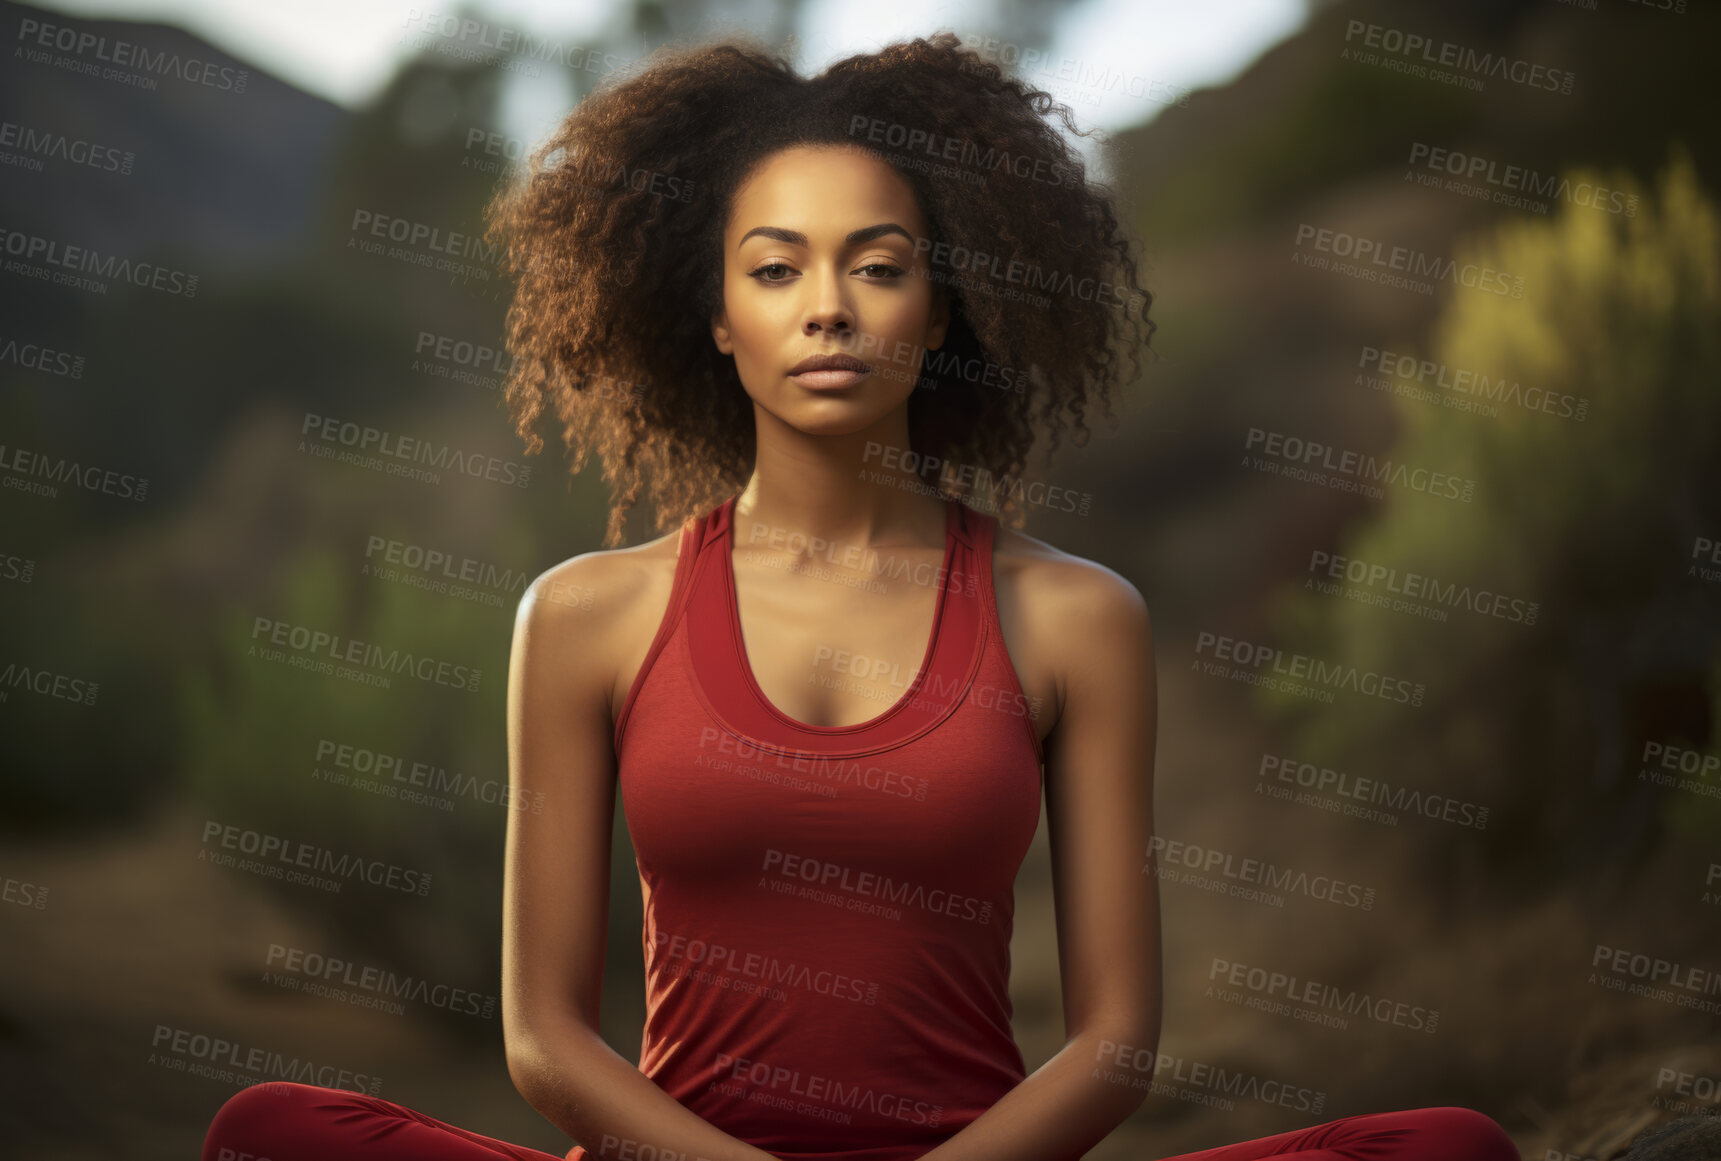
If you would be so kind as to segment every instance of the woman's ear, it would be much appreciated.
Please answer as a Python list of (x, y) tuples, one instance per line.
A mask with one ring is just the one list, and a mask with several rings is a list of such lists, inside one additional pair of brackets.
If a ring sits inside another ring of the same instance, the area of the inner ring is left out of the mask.
[(720, 308), (713, 314), (711, 321), (711, 332), (716, 345), (720, 352), (726, 355), (733, 355), (733, 347), (727, 322), (726, 309)]

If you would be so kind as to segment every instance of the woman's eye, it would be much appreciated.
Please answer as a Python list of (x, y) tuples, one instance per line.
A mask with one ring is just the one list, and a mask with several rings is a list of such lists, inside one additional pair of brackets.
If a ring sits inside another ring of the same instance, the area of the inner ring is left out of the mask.
[[(875, 280), (894, 279), (902, 276), (906, 272), (894, 263), (870, 263), (856, 270), (865, 273)], [(748, 276), (764, 283), (784, 281), (787, 275), (775, 275), (768, 273), (774, 271), (785, 272), (791, 270), (787, 264), (777, 262), (765, 264), (748, 272)]]

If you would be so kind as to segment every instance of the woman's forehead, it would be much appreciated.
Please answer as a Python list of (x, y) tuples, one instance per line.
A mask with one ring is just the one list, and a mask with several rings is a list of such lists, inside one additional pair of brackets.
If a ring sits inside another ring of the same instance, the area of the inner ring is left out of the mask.
[(731, 207), (729, 233), (736, 238), (758, 227), (772, 227), (806, 234), (811, 244), (843, 244), (845, 235), (854, 230), (894, 221), (913, 234), (923, 226), (912, 188), (890, 164), (856, 147), (798, 147), (782, 150), (764, 159), (738, 188)]

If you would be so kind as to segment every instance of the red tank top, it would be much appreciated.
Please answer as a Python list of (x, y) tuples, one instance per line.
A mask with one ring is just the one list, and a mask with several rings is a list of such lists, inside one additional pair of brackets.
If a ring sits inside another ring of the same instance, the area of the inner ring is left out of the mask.
[(938, 586), (935, 622), (919, 670), (895, 704), (857, 726), (823, 727), (796, 722), (767, 701), (747, 663), (735, 595), (731, 499), (684, 525), (669, 606), (615, 724), (619, 787), (641, 880), (647, 1009), (638, 1067), (673, 1098), (722, 1130), (779, 1157), (850, 1161), (910, 1161), (958, 1131), (1024, 1079), (1024, 1062), (1012, 1033), (1009, 980), (1014, 881), (1039, 821), (1043, 752), (1000, 630), (991, 573), (996, 519), (947, 500), (946, 545)]

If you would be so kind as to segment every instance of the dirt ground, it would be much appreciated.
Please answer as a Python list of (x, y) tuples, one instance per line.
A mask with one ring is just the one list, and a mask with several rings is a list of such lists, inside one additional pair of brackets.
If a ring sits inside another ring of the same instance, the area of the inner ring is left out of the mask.
[[(1396, 870), (1362, 845), (1354, 852), (1393, 903), (1368, 917), (1324, 915), (1320, 904), (1292, 899), (1279, 911), (1174, 884), (1161, 887), (1166, 954), (1164, 1056), (1236, 1068), (1327, 1093), (1322, 1117), (1241, 1099), (1232, 1108), (1153, 1094), (1140, 1113), (1088, 1155), (1093, 1161), (1140, 1161), (1304, 1126), (1346, 1114), (1417, 1105), (1472, 1104), (1505, 1123), (1526, 1159), (1614, 1158), (1642, 1128), (1687, 1111), (1714, 1111), (1717, 1102), (1681, 1096), (1667, 1075), (1721, 1077), (1716, 1019), (1593, 987), (1580, 960), (1603, 924), (1576, 899), (1554, 898), (1530, 910), (1434, 921), (1416, 906), (1414, 870)], [(173, 1070), (156, 1055), (157, 1038), (205, 1034), (382, 1078), (377, 1094), (476, 1131), (560, 1154), (569, 1143), (513, 1091), (499, 1045), (474, 1051), (418, 1015), (370, 1011), (260, 983), (259, 949), (272, 942), (318, 947), (317, 936), (237, 873), (199, 861), (201, 813), (182, 802), (123, 832), (62, 843), (10, 843), (0, 854), (0, 876), (49, 886), (43, 907), (0, 906), (0, 1073), (6, 1092), (0, 1124), (9, 1157), (62, 1161), (196, 1157), (208, 1119), (241, 1082)], [(1230, 791), (1260, 744), (1235, 724), (1229, 692), (1162, 660), (1158, 822), (1164, 832), (1200, 835), (1247, 810)], [(1436, 1000), (1443, 1020), (1435, 1036), (1384, 1026), (1335, 1031), (1205, 998), (1207, 966), (1218, 953), (1238, 961), (1278, 963), (1391, 994)], [(1063, 1044), (1044, 819), (1019, 883), (1012, 976), (1018, 1036), (1031, 1071)], [(1345, 854), (1308, 831), (1309, 863), (1326, 865)], [(1306, 820), (1257, 810), (1263, 835)], [(1641, 922), (1659, 923), (1652, 891)]]

